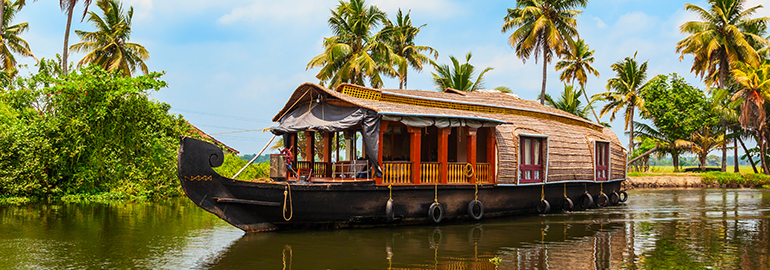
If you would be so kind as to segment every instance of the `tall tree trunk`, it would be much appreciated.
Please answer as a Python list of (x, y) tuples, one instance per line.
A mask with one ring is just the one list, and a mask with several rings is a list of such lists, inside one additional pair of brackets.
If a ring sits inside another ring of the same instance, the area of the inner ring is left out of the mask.
[(707, 156), (707, 154), (701, 154), (699, 155), (700, 167), (701, 171), (705, 171), (705, 164)]
[(740, 172), (739, 165), (738, 148), (738, 144), (737, 137), (736, 137), (733, 142), (734, 148), (734, 172), (736, 173)]
[(71, 3), (68, 8), (67, 13), (67, 21), (64, 40), (62, 59), (62, 75), (65, 76), (68, 74), (68, 53), (69, 49), (68, 42), (73, 14), (74, 7), (74, 3)]
[[(544, 105), (545, 99), (546, 84), (547, 74), (547, 65), (548, 63), (546, 55), (546, 44), (543, 40), (541, 49), (543, 62), (543, 66), (542, 75), (543, 75), (541, 92), (540, 97), (540, 101), (541, 105)], [(541, 37), (543, 39), (545, 39), (544, 33)]]
[(759, 136), (758, 137), (758, 143), (760, 146), (760, 157), (764, 174), (769, 175), (770, 175), (770, 170), (768, 170), (768, 165), (765, 156), (766, 151), (767, 153), (767, 147), (766, 142), (764, 139), (764, 132), (760, 132)]
[(0, 30), (3, 29), (4, 29), (3, 21), (4, 15), (4, 10), (5, 4), (4, 6), (5, 1), (4, 0), (0, 0)]
[(747, 157), (753, 169), (754, 173), (758, 173), (755, 162), (754, 162), (753, 158), (742, 140), (743, 139), (737, 138), (745, 152), (746, 152)]
[(629, 150), (628, 148), (629, 154), (633, 152), (634, 142), (633, 144), (634, 134), (634, 124), (633, 119), (634, 109), (633, 105), (628, 105), (631, 106), (627, 111), (627, 112), (631, 114), (629, 126)]
[(402, 89), (408, 89), (407, 86), (407, 78), (408, 74), (406, 70), (405, 69), (403, 76), (403, 88), (399, 88)]
[(671, 153), (672, 157), (673, 164), (674, 168), (674, 172), (679, 172), (679, 152), (677, 151), (675, 151)]
[[(719, 89), (725, 89), (725, 82), (728, 71), (730, 64), (724, 53), (721, 56), (719, 75)], [(722, 154), (721, 167), (720, 172), (726, 172), (727, 150), (727, 143), (721, 146)], [(726, 121), (724, 117), (721, 117), (721, 124), (723, 135), (727, 136)]]
[[(583, 92), (583, 94), (587, 102), (587, 106), (591, 105), (591, 103), (587, 95), (587, 92), (584, 86), (584, 85), (581, 84), (580, 86)], [(592, 105), (591, 108), (590, 106), (592, 112), (595, 117), (597, 123), (600, 124), (602, 124), (601, 123), (598, 116), (597, 115)], [(572, 84), (574, 88), (574, 83), (575, 79), (574, 78)]]

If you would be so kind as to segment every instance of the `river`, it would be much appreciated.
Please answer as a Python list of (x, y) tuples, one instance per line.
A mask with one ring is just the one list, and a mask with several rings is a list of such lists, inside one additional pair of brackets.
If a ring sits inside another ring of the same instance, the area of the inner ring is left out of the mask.
[[(333, 230), (296, 230), (251, 234), (246, 234), (194, 205), (184, 197), (160, 203), (93, 203), (31, 204), (20, 206), (0, 206), (0, 269), (261, 269), (497, 269), (693, 269), (707, 268), (728, 269), (769, 269), (770, 262), (770, 191), (743, 189), (656, 189), (629, 191), (629, 202), (618, 206), (559, 214), (524, 216), (436, 226), (418, 226)], [(496, 257), (500, 259), (499, 267), (489, 261)]]

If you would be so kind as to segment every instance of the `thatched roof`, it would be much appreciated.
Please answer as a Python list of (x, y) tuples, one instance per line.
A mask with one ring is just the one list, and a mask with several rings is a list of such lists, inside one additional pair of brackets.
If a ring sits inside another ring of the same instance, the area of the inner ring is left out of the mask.
[(384, 115), (393, 114), (407, 114), (462, 118), (490, 119), (504, 123), (496, 127), (499, 157), (499, 170), (498, 183), (516, 183), (518, 134), (537, 134), (549, 136), (549, 152), (548, 181), (577, 180), (592, 180), (594, 174), (593, 157), (594, 141), (607, 141), (611, 143), (611, 179), (620, 179), (625, 177), (625, 150), (613, 130), (560, 110), (542, 105), (535, 101), (523, 100), (514, 95), (493, 91), (482, 91), (466, 92), (450, 89), (443, 92), (433, 91), (390, 89), (373, 89), (354, 85), (344, 84), (337, 87), (336, 91), (311, 83), (304, 83), (296, 89), (282, 110), (272, 120), (278, 121), (295, 107), (317, 100), (349, 106), (363, 107)]

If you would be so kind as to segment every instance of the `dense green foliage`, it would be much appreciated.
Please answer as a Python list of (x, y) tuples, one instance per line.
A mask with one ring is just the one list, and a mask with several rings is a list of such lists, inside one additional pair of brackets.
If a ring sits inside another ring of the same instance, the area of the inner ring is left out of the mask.
[(116, 197), (154, 199), (179, 193), (176, 171), (176, 150), (178, 146), (178, 136), (185, 133), (188, 127), (182, 118), (168, 113), (170, 105), (149, 99), (149, 94), (167, 85), (160, 80), (161, 72), (133, 78), (122, 76), (115, 72), (107, 72), (96, 66), (89, 66), (61, 78), (51, 76), (44, 71), (30, 77), (17, 80), (0, 95), (0, 118), (9, 119), (0, 131), (0, 196), (58, 197), (74, 194), (117, 194)]
[(679, 139), (685, 139), (703, 125), (708, 125), (715, 124), (718, 120), (711, 112), (711, 106), (702, 91), (690, 85), (681, 77), (674, 73), (668, 76), (664, 75), (659, 75), (651, 80), (645, 90), (641, 92), (641, 96), (645, 101), (644, 106), (645, 110), (642, 115), (645, 118), (652, 120), (658, 131), (672, 138)]
[[(213, 169), (220, 175), (227, 177), (232, 177), (242, 168), (248, 163), (248, 160), (230, 153), (230, 154), (225, 155), (225, 160), (222, 166)], [(253, 163), (234, 179), (245, 180), (249, 180), (267, 178), (269, 175), (270, 164), (269, 166), (269, 159), (267, 162), (257, 163), (258, 162)]]
[(732, 186), (738, 186), (738, 185), (750, 187), (760, 187), (770, 185), (770, 176), (762, 174), (747, 173), (747, 174), (732, 173), (722, 172), (710, 172), (702, 174), (702, 182), (709, 184), (716, 184)]

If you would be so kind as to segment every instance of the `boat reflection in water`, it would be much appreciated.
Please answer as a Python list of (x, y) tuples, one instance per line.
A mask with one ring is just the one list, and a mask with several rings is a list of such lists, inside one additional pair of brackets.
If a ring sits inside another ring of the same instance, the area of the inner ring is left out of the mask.
[(217, 256), (204, 263), (203, 268), (224, 269), (397, 269), (496, 269), (495, 265), (489, 260), (498, 256), (502, 261), (499, 267), (505, 269), (605, 269), (617, 266), (628, 251), (630, 238), (627, 223), (610, 220), (623, 220), (623, 214), (603, 215), (593, 220), (586, 218), (587, 212), (583, 212), (578, 218), (571, 214), (513, 218), (473, 224), (460, 224), (437, 227), (412, 227), (325, 231), (303, 231), (272, 233), (246, 234)]

